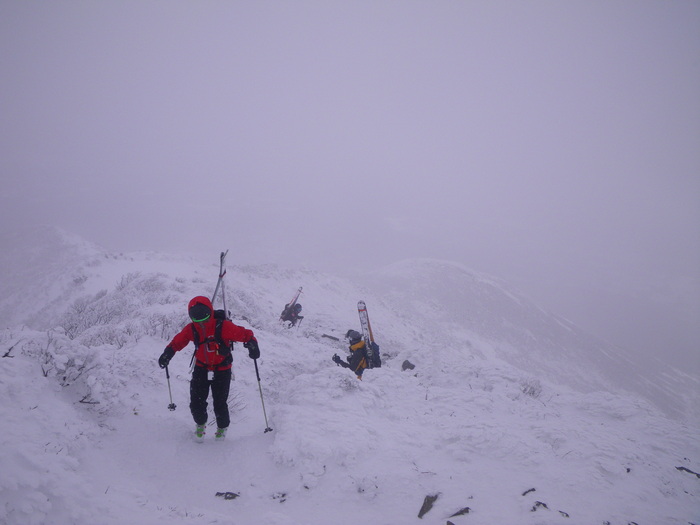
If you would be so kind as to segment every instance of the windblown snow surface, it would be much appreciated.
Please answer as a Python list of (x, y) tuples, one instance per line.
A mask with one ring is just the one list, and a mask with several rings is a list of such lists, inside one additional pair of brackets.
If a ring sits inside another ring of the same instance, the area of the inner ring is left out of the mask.
[[(169, 340), (186, 322), (186, 304), (193, 295), (212, 295), (218, 272), (218, 253), (196, 260), (154, 253), (112, 254), (69, 234), (47, 228), (3, 251), (0, 314), (7, 324), (0, 336), (0, 524), (370, 524), (677, 524), (700, 523), (700, 456), (698, 410), (699, 379), (659, 365), (653, 370), (637, 365), (625, 352), (579, 331), (570, 323), (541, 310), (497, 280), (448, 262), (413, 259), (351, 280), (310, 270), (265, 266), (236, 266), (236, 253), (230, 252), (225, 294), (235, 322), (253, 329), (260, 343), (260, 384), (246, 350), (236, 344), (231, 402), (232, 423), (226, 441), (215, 443), (210, 425), (204, 443), (193, 442), (188, 400), (190, 347), (177, 354), (169, 367), (174, 411), (168, 410), (170, 396), (165, 375), (155, 362)], [(382, 368), (367, 371), (362, 382), (330, 360), (333, 353), (345, 354), (344, 332), (360, 328), (355, 303), (365, 299), (384, 361)], [(305, 318), (297, 329), (280, 326), (279, 313), (300, 285)], [(262, 399), (271, 431), (267, 433)]]

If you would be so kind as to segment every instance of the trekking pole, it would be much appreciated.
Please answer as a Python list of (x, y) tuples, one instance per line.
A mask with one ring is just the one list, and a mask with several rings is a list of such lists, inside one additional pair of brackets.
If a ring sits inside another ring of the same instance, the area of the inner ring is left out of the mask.
[(259, 389), (261, 400), (264, 415), (265, 419), (266, 429), (265, 427), (264, 434), (273, 430), (273, 429), (269, 427), (264, 403), (262, 391), (260, 377), (257, 363), (257, 359), (254, 359), (256, 373)]
[(168, 409), (172, 411), (176, 410), (176, 405), (173, 403), (171, 389), (170, 382), (170, 378), (168, 368), (166, 364), (165, 369), (168, 386), (169, 393), (170, 397), (170, 404), (168, 405)]

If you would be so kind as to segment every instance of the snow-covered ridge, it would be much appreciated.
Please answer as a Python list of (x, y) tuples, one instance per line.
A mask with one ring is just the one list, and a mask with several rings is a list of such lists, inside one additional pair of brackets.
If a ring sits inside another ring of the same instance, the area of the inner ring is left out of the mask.
[[(0, 338), (0, 394), (7, 401), (0, 410), (7, 429), (0, 437), (0, 523), (144, 523), (307, 524), (346, 523), (399, 524), (415, 522), (426, 496), (436, 500), (419, 522), (439, 524), (533, 523), (686, 523), (697, 519), (699, 457), (697, 419), (671, 420), (640, 395), (615, 388), (585, 353), (594, 347), (616, 362), (615, 348), (586, 346), (592, 338), (530, 304), (498, 281), (453, 264), (436, 261), (406, 261), (355, 281), (317, 272), (272, 266), (229, 266), (226, 297), (236, 322), (254, 329), (261, 346), (261, 384), (273, 432), (265, 434), (258, 387), (252, 364), (241, 349), (234, 351), (235, 381), (230, 401), (233, 423), (226, 443), (196, 445), (187, 436), (193, 425), (187, 407), (189, 349), (176, 356), (169, 368), (176, 411), (170, 413), (165, 378), (155, 362), (167, 341), (186, 321), (185, 304), (194, 294), (212, 294), (218, 269), (216, 253), (209, 261), (146, 253), (113, 255), (75, 240), (50, 235), (31, 245), (42, 263), (54, 252), (55, 267), (11, 264), (13, 284), (0, 307), (20, 317)], [(368, 371), (361, 383), (329, 359), (345, 347), (332, 339), (357, 326), (356, 300), (365, 299), (385, 360), (383, 368)], [(286, 330), (277, 323), (281, 309), (301, 284), (305, 318), (298, 329)], [(689, 401), (697, 394), (697, 378), (666, 374), (667, 387)], [(50, 284), (60, 290), (42, 307), (39, 299)], [(230, 502), (215, 495), (229, 490), (242, 496)], [(26, 309), (16, 311), (17, 300), (31, 298)], [(407, 359), (416, 368), (403, 370)]]

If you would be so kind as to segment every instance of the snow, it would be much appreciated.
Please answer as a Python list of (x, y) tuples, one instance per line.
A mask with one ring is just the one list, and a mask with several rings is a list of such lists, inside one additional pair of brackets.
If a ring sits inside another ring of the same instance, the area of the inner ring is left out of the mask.
[[(185, 305), (193, 295), (213, 293), (218, 269), (218, 253), (202, 260), (152, 253), (112, 255), (71, 235), (49, 230), (22, 249), (4, 257), (1, 310), (8, 324), (0, 334), (0, 476), (0, 524), (330, 524), (465, 524), (700, 523), (700, 456), (697, 377), (659, 365), (658, 374), (640, 372), (639, 381), (626, 378), (633, 358), (533, 305), (498, 280), (445, 261), (411, 260), (351, 280), (306, 269), (236, 265), (231, 251), (225, 294), (235, 322), (254, 330), (261, 346), (260, 384), (245, 350), (236, 344), (231, 399), (232, 424), (225, 441), (215, 443), (210, 425), (204, 443), (195, 443), (188, 402), (190, 348), (175, 356), (169, 368), (174, 411), (167, 410), (170, 399), (165, 375), (155, 362), (170, 338), (186, 321)], [(365, 299), (384, 361), (383, 368), (366, 371), (361, 382), (331, 361), (332, 354), (345, 352), (342, 336), (348, 328), (360, 329), (355, 305)], [(279, 326), (279, 313), (300, 285), (305, 318), (297, 329)], [(418, 518), (426, 496), (438, 496), (431, 509)], [(413, 370), (401, 370), (405, 359), (416, 365)], [(272, 432), (267, 432), (262, 400)]]

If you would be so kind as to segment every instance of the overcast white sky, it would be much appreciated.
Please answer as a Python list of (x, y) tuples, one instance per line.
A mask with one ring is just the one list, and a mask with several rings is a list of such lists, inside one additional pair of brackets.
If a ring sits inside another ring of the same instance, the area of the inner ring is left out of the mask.
[(0, 171), (2, 178), (0, 217), (5, 228), (38, 221), (56, 224), (114, 250), (204, 251), (215, 257), (223, 248), (231, 248), (231, 262), (287, 262), (331, 270), (388, 263), (404, 257), (421, 256), (455, 260), (510, 281), (544, 306), (618, 344), (663, 356), (700, 353), (700, 1), (248, 1), (71, 1), (49, 2), (0, 0)]

